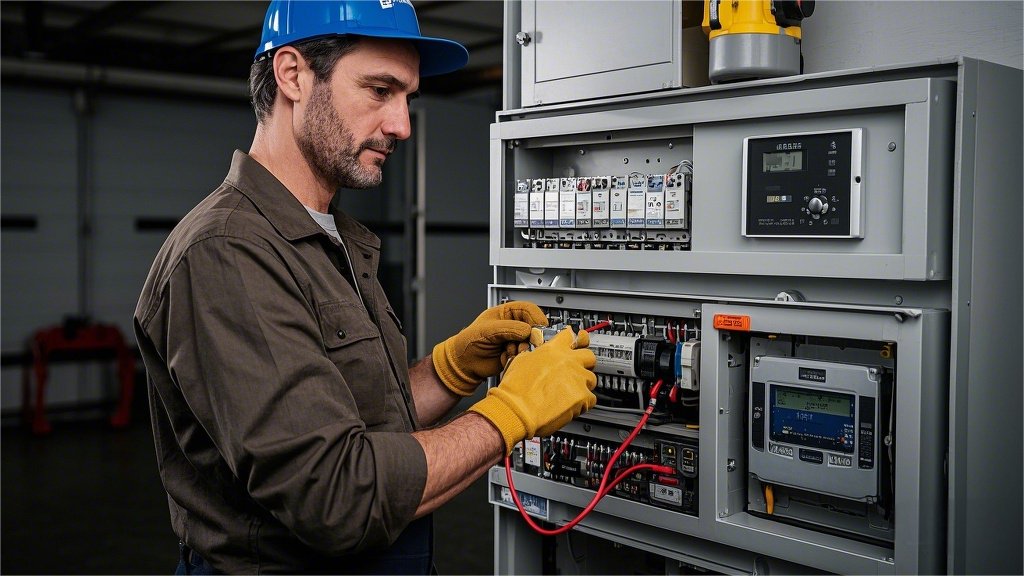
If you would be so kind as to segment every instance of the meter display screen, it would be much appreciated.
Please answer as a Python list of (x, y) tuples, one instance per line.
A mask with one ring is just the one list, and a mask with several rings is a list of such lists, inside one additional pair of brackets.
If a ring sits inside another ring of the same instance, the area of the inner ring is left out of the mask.
[(767, 152), (762, 154), (763, 164), (763, 172), (767, 173), (778, 172), (793, 172), (803, 170), (803, 152), (799, 150), (794, 151), (774, 152)]
[(854, 395), (818, 390), (812, 390), (775, 385), (770, 386), (770, 439), (775, 441), (839, 452), (853, 453), (854, 449), (854, 436), (856, 429)]

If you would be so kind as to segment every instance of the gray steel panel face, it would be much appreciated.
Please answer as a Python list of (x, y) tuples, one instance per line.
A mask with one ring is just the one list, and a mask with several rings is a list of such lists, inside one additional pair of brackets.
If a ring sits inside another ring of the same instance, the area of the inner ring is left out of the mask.
[[(684, 533), (823, 570), (852, 573), (937, 572), (944, 567), (942, 459), (946, 447), (933, 441), (946, 426), (944, 411), (946, 372), (948, 314), (941, 311), (780, 302), (717, 304), (723, 298), (507, 286), (491, 286), (491, 303), (507, 298), (529, 300), (545, 306), (651, 314), (700, 315), (703, 324), (700, 422), (715, 424), (702, 426), (699, 433), (701, 455), (699, 519), (618, 499), (600, 506), (622, 539), (631, 540), (639, 523), (666, 530), (652, 542), (670, 551)], [(747, 375), (743, 357), (734, 357), (738, 367), (726, 368), (731, 352), (709, 325), (715, 313), (748, 314), (753, 318), (752, 329), (758, 331), (896, 343), (900, 356), (896, 402), (900, 409), (896, 440), (900, 453), (896, 468), (897, 515), (894, 550), (748, 515), (744, 510), (746, 495), (746, 421)], [(527, 476), (520, 483), (517, 475), (517, 488), (554, 501), (580, 507), (586, 505), (588, 491)], [(730, 459), (740, 464), (734, 471), (728, 471)], [(563, 520), (571, 518), (576, 510), (569, 510)], [(492, 483), (503, 481), (492, 475)]]
[[(629, 92), (642, 92), (682, 86), (682, 9), (680, 0), (663, 0), (623, 2), (593, 2), (554, 0), (527, 0), (522, 2), (521, 29), (530, 35), (531, 41), (520, 48), (522, 104), (528, 106), (611, 96)], [(513, 37), (520, 30), (506, 30)]]
[(521, 30), (522, 0), (504, 0), (503, 5), (504, 37), (502, 49), (503, 54), (502, 97), (502, 110), (522, 108), (521, 92), (521, 72), (522, 51), (515, 38), (517, 32)]
[[(878, 429), (880, 400), (879, 379), (867, 366), (804, 359), (766, 356), (751, 360), (751, 386), (762, 386), (766, 388), (764, 409), (758, 424), (763, 432), (764, 446), (760, 449), (748, 448), (748, 471), (757, 476), (762, 482), (777, 483), (857, 500), (878, 496), (880, 464), (877, 454), (880, 441)], [(848, 454), (821, 448), (810, 448), (823, 454), (825, 458), (818, 464), (805, 462), (796, 454), (802, 447), (798, 441), (786, 442), (772, 439), (770, 432), (772, 417), (769, 400), (772, 385), (780, 385), (812, 393), (816, 391), (836, 392), (851, 396), (855, 412), (851, 415), (853, 427), (851, 431), (852, 451)], [(862, 448), (857, 428), (861, 409), (860, 400), (864, 396), (875, 400), (872, 421), (875, 425), (872, 436), (873, 465), (868, 470), (857, 466), (858, 453)], [(800, 368), (812, 368), (827, 373), (827, 381), (820, 383), (810, 383), (800, 380), (797, 373)], [(849, 458), (851, 463), (845, 467), (832, 466), (828, 459), (833, 456)], [(779, 455), (771, 450), (773, 445), (792, 449), (788, 456)], [(755, 424), (751, 422), (748, 434), (752, 434)]]
[[(547, 138), (579, 137), (585, 141), (620, 140), (620, 131), (640, 131), (677, 127), (682, 135), (693, 130), (692, 150), (695, 167), (691, 252), (593, 252), (585, 250), (544, 250), (512, 248), (492, 234), (491, 263), (498, 266), (561, 267), (631, 271), (664, 270), (706, 273), (931, 280), (949, 278), (948, 222), (949, 164), (944, 151), (950, 144), (937, 136), (953, 110), (953, 84), (930, 79), (911, 79), (856, 86), (823, 88), (790, 94), (723, 97), (712, 100), (503, 122), (492, 126), (492, 159), (504, 167), (501, 180), (492, 181), (492, 228), (510, 230), (511, 194), (508, 179), (514, 176), (531, 177), (519, 170), (552, 171), (575, 166), (558, 153), (543, 151)], [(864, 239), (746, 239), (736, 232), (741, 224), (742, 139), (747, 136), (785, 132), (838, 130), (858, 126), (864, 135)], [(614, 167), (602, 168), (605, 175)]]
[[(851, 313), (847, 311), (803, 310), (780, 307), (705, 305), (702, 316), (709, 324), (715, 314), (742, 314), (751, 316), (751, 331), (894, 342), (900, 358), (895, 389), (899, 414), (896, 424), (896, 508), (894, 549), (870, 555), (876, 564), (871, 570), (860, 570), (835, 563), (836, 557), (817, 565), (808, 561), (809, 550), (822, 546), (853, 553), (852, 543), (838, 544), (830, 537), (744, 513), (745, 471), (741, 468), (727, 473), (728, 460), (743, 461), (746, 453), (746, 415), (745, 391), (736, 383), (735, 368), (727, 370), (729, 333), (721, 333), (724, 338), (714, 338), (710, 329), (703, 334), (701, 422), (716, 422), (712, 432), (701, 429), (702, 471), (713, 467), (715, 477), (702, 477), (700, 509), (704, 515), (708, 509), (717, 511), (717, 540), (744, 546), (827, 570), (855, 573), (865, 572), (930, 573), (945, 571), (943, 459), (946, 447), (938, 441), (947, 423), (943, 406), (948, 378), (944, 359), (948, 351), (948, 312), (921, 309), (919, 317), (904, 316), (902, 321), (880, 309), (873, 313)], [(706, 462), (710, 454), (716, 462)]]
[[(574, 529), (609, 541), (661, 555), (665, 557), (726, 574), (751, 574), (756, 566), (771, 567), (766, 573), (795, 574), (817, 574), (821, 571), (810, 570), (805, 566), (753, 553), (745, 549), (727, 546), (708, 540), (690, 536), (669, 533), (662, 529), (642, 523), (631, 524), (625, 531), (623, 521), (597, 510)], [(518, 512), (492, 499), (497, 517), (495, 540), (497, 550), (503, 554), (496, 561), (497, 566), (505, 567), (512, 566), (540, 556), (539, 547), (528, 549), (511, 544), (500, 546), (499, 542), (508, 542), (523, 538), (522, 521)], [(506, 485), (504, 469), (495, 468), (490, 471), (491, 490)], [(514, 481), (518, 490), (523, 485), (532, 487), (534, 478), (516, 473)], [(530, 570), (498, 570), (496, 574), (540, 574), (540, 569)], [(539, 539), (535, 533), (529, 530), (529, 535)]]
[(954, 264), (952, 340), (949, 443), (949, 572), (954, 573), (999, 573), (1016, 574), (1024, 572), (1019, 548), (1024, 535), (1022, 520), (1021, 416), (1022, 392), (1022, 302), (1022, 188), (1022, 71), (968, 59), (961, 70), (960, 91), (961, 106), (957, 112), (957, 185), (954, 202), (953, 258)]
[[(900, 379), (923, 383), (920, 395), (898, 384), (901, 429), (897, 491), (901, 496), (893, 549), (854, 550), (845, 541), (738, 512), (718, 520), (706, 511), (694, 536), (675, 534), (647, 538), (648, 532), (662, 530), (631, 521), (602, 517), (608, 531), (622, 534), (613, 540), (637, 546), (654, 540), (668, 548), (687, 538), (756, 553), (786, 554), (812, 566), (833, 566), (838, 551), (861, 559), (837, 569), (848, 572), (1020, 573), (1021, 510), (1021, 467), (1005, 454), (1020, 454), (1021, 366), (1012, 352), (1022, 350), (1021, 331), (1011, 319), (1021, 317), (1021, 195), (1021, 72), (964, 58), (939, 60), (910, 67), (887, 66), (620, 97), (598, 101), (501, 112), (492, 128), (492, 230), (504, 230), (499, 178), (565, 163), (574, 143), (592, 146), (610, 135), (690, 129), (688, 141), (699, 147), (701, 124), (758, 121), (767, 114), (872, 114), (902, 109), (903, 130), (919, 144), (913, 147), (898, 141), (903, 181), (893, 180), (896, 191), (927, 189), (925, 205), (909, 194), (898, 205), (903, 229), (928, 228), (904, 240), (902, 255), (857, 254), (864, 267), (883, 273), (846, 282), (849, 261), (819, 254), (751, 254), (738, 252), (674, 254), (633, 252), (617, 258), (604, 252), (510, 249), (492, 234), (491, 253), (495, 282), (514, 282), (519, 270), (575, 287), (533, 289), (537, 299), (578, 303), (585, 295), (604, 306), (637, 290), (649, 304), (746, 303), (759, 310), (783, 310), (776, 323), (784, 331), (810, 330), (809, 323), (788, 312), (813, 313), (827, 301), (840, 303), (830, 312), (845, 317), (843, 329), (821, 328), (848, 336), (878, 337), (878, 330), (859, 327), (865, 306), (893, 315), (891, 305), (952, 310), (952, 315), (925, 311), (919, 319), (908, 313), (898, 328)], [(746, 497), (741, 490), (746, 471), (742, 461), (733, 473), (726, 473), (725, 458), (746, 449), (745, 434), (701, 429), (701, 505), (741, 511)], [(725, 416), (745, 412), (745, 393), (745, 373), (709, 375), (712, 354), (728, 354), (726, 342), (705, 336), (703, 355), (702, 422), (716, 422), (719, 403)], [(932, 86), (956, 80), (956, 104), (924, 104), (932, 97), (915, 89), (922, 77), (932, 78)], [(781, 276), (767, 262), (790, 269), (819, 256), (816, 276)], [(762, 301), (790, 288), (805, 293), (810, 303), (781, 305)], [(949, 488), (943, 487), (942, 437), (949, 440)], [(853, 106), (836, 106), (837, 95), (859, 93)], [(564, 147), (543, 159), (534, 146)], [(526, 155), (503, 148), (520, 137)], [(496, 546), (496, 553), (515, 556), (516, 548)], [(904, 281), (929, 276), (936, 269), (937, 282)], [(511, 521), (503, 527), (510, 532), (527, 531)], [(726, 402), (708, 402), (722, 392)]]

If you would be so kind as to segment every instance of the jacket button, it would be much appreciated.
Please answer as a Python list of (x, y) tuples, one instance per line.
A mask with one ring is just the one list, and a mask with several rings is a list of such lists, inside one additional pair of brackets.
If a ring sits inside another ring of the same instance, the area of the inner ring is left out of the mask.
[(338, 330), (336, 334), (337, 335), (339, 339), (344, 339), (346, 336), (346, 332), (343, 330)]
[(369, 274), (365, 272), (363, 274), (362, 272), (362, 277), (365, 278), (369, 278)]

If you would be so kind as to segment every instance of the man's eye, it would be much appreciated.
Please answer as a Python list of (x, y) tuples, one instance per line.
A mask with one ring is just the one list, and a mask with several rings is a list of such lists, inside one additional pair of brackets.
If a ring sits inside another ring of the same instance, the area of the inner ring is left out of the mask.
[(390, 89), (386, 87), (372, 87), (373, 91), (376, 96), (383, 98), (387, 97), (390, 93)]

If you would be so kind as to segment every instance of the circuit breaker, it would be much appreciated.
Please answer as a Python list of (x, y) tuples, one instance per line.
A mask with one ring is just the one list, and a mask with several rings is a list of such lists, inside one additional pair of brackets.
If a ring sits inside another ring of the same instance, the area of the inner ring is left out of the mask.
[[(973, 317), (971, 338), (987, 338), (988, 330), (1021, 349), (1021, 334), (997, 323), (980, 324), (977, 298), (968, 306), (963, 297), (986, 250), (1020, 252), (1020, 244), (968, 233), (967, 215), (979, 213), (963, 175), (982, 169), (992, 195), (1022, 188), (1010, 157), (1019, 165), (1021, 137), (1000, 122), (963, 124), (980, 93), (1015, 94), (987, 113), (1020, 119), (1020, 72), (963, 59), (932, 65), (815, 75), (793, 82), (760, 81), (500, 112), (491, 131), (491, 303), (527, 299), (546, 311), (549, 337), (566, 326), (588, 331), (597, 362), (596, 406), (553, 435), (525, 440), (488, 476), (490, 501), (495, 505), (497, 573), (580, 572), (583, 543), (590, 563), (620, 567), (614, 542), (644, 558), (652, 573), (735, 572), (935, 573), (958, 570), (979, 554), (955, 522), (976, 518), (955, 499), (978, 484), (1008, 486), (997, 466), (965, 469), (968, 450), (1008, 441), (992, 420), (971, 417), (956, 401), (1019, 395), (1020, 369), (1004, 378), (979, 378), (967, 369), (992, 370), (1005, 343), (969, 347), (963, 323)], [(557, 526), (569, 522), (601, 492), (604, 499), (572, 530), (576, 544), (542, 544), (519, 514)], [(993, 266), (985, 269), (1004, 281), (988, 284), (996, 301), (1020, 301), (1020, 277)], [(993, 505), (986, 512), (1003, 530), (1020, 533), (1020, 520)], [(1019, 569), (1019, 558), (987, 555), (989, 561)], [(1018, 424), (1007, 408), (990, 401), (987, 408)], [(507, 477), (527, 505), (517, 511)], [(969, 83), (980, 68), (989, 74), (988, 83)], [(1020, 433), (1008, 448), (1020, 454)], [(1019, 194), (1005, 202), (1021, 209)], [(980, 142), (993, 157), (976, 153)]]

